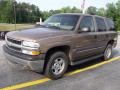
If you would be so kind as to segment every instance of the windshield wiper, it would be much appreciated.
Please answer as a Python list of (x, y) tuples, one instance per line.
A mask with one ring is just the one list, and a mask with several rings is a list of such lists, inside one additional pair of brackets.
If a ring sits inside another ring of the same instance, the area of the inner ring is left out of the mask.
[(40, 27), (51, 28), (57, 29), (61, 29), (61, 28), (57, 26), (45, 25), (39, 25)]
[[(67, 30), (69, 29), (65, 29), (58, 26), (46, 25), (39, 25), (39, 27), (51, 28), (56, 29), (63, 30)], [(71, 28), (71, 30), (72, 30), (72, 29)]]
[(62, 29), (60, 27), (56, 26), (48, 26), (49, 28), (60, 29)]

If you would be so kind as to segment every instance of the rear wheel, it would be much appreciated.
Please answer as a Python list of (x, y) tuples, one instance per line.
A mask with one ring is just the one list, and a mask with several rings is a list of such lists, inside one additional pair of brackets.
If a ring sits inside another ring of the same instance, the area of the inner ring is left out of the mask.
[(46, 76), (52, 79), (58, 79), (62, 77), (66, 71), (68, 66), (68, 58), (64, 52), (56, 52), (54, 53), (50, 56), (50, 57), (46, 67), (45, 74)]
[(112, 52), (112, 45), (110, 44), (108, 44), (104, 52), (104, 60), (107, 60), (111, 58)]

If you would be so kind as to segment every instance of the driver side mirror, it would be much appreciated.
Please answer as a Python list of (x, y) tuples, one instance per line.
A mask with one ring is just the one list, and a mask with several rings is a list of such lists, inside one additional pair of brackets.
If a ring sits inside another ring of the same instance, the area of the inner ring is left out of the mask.
[(90, 32), (91, 31), (89, 27), (84, 27), (80, 29), (79, 32)]

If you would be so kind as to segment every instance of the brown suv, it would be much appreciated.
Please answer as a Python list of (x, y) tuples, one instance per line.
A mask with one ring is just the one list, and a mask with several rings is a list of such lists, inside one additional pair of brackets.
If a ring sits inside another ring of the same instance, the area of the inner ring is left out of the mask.
[(39, 26), (31, 29), (16, 31), (11, 32), (6, 35), (6, 43), (3, 47), (5, 54), (5, 55), (8, 59), (10, 61), (15, 64), (19, 64), (32, 70), (39, 71), (43, 71), (45, 75), (52, 79), (57, 79), (63, 76), (67, 69), (68, 65), (76, 65), (103, 56), (105, 60), (108, 60), (111, 56), (113, 47), (115, 47), (117, 43), (117, 32), (116, 32), (114, 24), (112, 20), (107, 18), (94, 15), (74, 14), (69, 13), (65, 14), (57, 14), (52, 16)]

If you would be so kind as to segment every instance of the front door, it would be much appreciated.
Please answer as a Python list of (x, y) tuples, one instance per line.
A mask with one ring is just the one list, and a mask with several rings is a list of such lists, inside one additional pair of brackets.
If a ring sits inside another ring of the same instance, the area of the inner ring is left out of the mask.
[(84, 28), (86, 28), (86, 27), (90, 29), (90, 31), (88, 32), (80, 32), (76, 34), (75, 35), (73, 40), (74, 44), (73, 55), (74, 60), (77, 61), (75, 60), (80, 60), (91, 57), (97, 54), (95, 52), (96, 47), (96, 43), (95, 43), (97, 38), (96, 35), (97, 35), (95, 31), (94, 22), (93, 17), (91, 16), (83, 16), (80, 23), (79, 30), (77, 31), (79, 31)]

